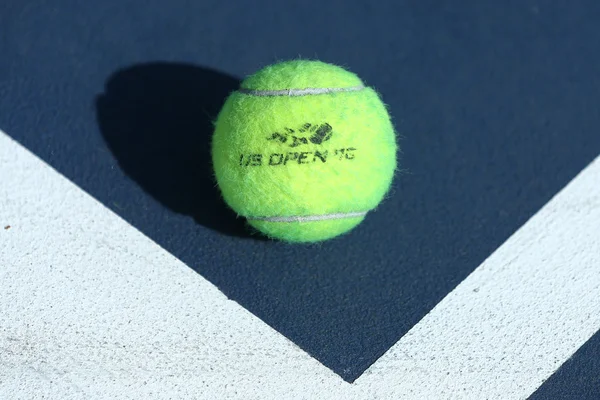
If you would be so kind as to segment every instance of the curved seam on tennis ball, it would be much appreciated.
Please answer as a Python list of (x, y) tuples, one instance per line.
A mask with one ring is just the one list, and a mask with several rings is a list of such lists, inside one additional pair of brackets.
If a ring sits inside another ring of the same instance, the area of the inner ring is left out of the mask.
[(358, 86), (340, 88), (315, 88), (295, 89), (273, 90), (265, 90), (241, 88), (239, 90), (240, 93), (254, 96), (262, 96), (266, 97), (271, 96), (299, 96), (316, 95), (333, 93), (340, 92), (345, 92), (360, 91), (366, 88), (363, 84)]
[(304, 222), (319, 221), (341, 219), (350, 218), (363, 217), (369, 212), (364, 211), (362, 212), (334, 213), (319, 215), (297, 216), (285, 216), (263, 217), (245, 217), (249, 220), (272, 222)]

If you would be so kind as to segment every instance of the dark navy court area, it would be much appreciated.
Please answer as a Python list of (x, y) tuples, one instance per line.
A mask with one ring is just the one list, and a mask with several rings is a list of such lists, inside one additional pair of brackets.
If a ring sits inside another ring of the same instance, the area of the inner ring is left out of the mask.
[[(66, 0), (44, 1), (5, 0), (0, 6), (0, 128), (239, 303), (349, 382), (357, 378), (594, 158), (600, 154), (600, 23), (600, 3), (594, 1), (511, 0), (507, 1), (252, 1)], [(317, 245), (291, 245), (267, 240), (249, 231), (220, 200), (210, 165), (211, 125), (226, 96), (249, 74), (272, 62), (300, 57), (325, 61), (348, 67), (381, 93), (398, 131), (400, 169), (388, 199), (351, 234)], [(541, 388), (536, 398), (560, 398), (559, 394), (587, 390), (578, 380), (600, 375), (596, 352), (583, 349)]]

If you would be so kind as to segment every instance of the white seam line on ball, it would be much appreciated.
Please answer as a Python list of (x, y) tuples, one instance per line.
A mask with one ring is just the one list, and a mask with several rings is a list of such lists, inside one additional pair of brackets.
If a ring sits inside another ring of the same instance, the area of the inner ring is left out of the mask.
[(284, 216), (262, 217), (245, 217), (249, 220), (261, 221), (270, 222), (306, 222), (319, 221), (340, 219), (362, 217), (366, 215), (367, 211), (362, 212), (335, 213), (329, 214), (320, 215), (298, 216)]
[(360, 91), (366, 88), (363, 84), (358, 86), (338, 88), (316, 88), (294, 89), (272, 90), (259, 90), (243, 88), (239, 88), (239, 92), (244, 94), (256, 96), (299, 96), (316, 95), (333, 93), (340, 92), (345, 92)]

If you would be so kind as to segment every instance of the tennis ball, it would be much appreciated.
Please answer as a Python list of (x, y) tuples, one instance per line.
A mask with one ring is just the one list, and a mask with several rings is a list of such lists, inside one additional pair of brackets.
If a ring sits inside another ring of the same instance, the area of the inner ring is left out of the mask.
[(244, 217), (249, 224), (269, 237), (291, 242), (316, 242), (332, 238), (349, 231), (356, 226), (383, 200), (391, 184), (396, 167), (397, 144), (394, 129), (385, 106), (375, 91), (367, 86), (354, 74), (340, 67), (319, 61), (296, 60), (279, 63), (266, 67), (243, 81), (240, 88), (228, 97), (216, 120), (212, 144), (212, 159), (216, 180), (225, 201), (238, 215)]

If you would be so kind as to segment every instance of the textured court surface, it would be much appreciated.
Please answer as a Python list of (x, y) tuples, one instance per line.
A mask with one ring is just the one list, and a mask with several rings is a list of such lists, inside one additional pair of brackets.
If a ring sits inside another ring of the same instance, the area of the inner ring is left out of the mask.
[[(222, 2), (107, 1), (100, 3), (71, 0), (50, 2), (9, 0), (0, 5), (0, 390), (0, 398), (338, 398), (595, 399), (600, 398), (600, 142), (600, 59), (595, 55), (600, 39), (600, 4), (593, 2), (529, 1), (401, 2), (239, 2), (236, 8)], [(212, 117), (243, 76), (270, 62), (302, 56), (346, 65), (382, 94), (400, 134), (402, 172), (389, 199), (350, 235), (316, 246), (292, 246), (252, 237), (222, 204), (211, 180), (208, 150)]]

